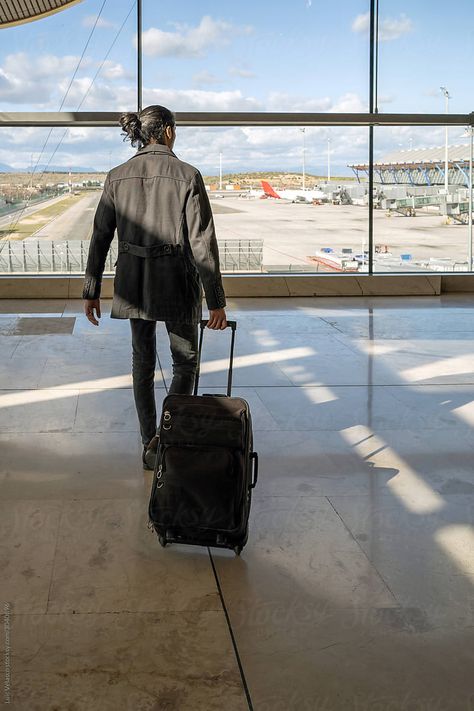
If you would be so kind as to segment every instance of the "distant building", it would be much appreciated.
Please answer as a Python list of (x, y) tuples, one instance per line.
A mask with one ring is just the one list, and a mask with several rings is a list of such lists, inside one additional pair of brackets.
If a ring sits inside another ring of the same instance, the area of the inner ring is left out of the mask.
[[(425, 186), (444, 185), (445, 161), (445, 146), (439, 147), (401, 150), (389, 154), (382, 159), (374, 162), (374, 181), (381, 184), (390, 185), (400, 185)], [(450, 185), (469, 186), (469, 144), (449, 146), (448, 154), (449, 160), (448, 180)], [(349, 165), (359, 182), (368, 178), (369, 168), (368, 163)]]

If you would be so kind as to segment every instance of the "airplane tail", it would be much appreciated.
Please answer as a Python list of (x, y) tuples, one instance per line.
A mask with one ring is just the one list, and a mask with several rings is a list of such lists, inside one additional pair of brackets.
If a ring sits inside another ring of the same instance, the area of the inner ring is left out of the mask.
[(266, 181), (262, 180), (261, 182), (264, 193), (266, 196), (274, 198), (280, 198), (280, 197), (275, 191), (270, 184)]

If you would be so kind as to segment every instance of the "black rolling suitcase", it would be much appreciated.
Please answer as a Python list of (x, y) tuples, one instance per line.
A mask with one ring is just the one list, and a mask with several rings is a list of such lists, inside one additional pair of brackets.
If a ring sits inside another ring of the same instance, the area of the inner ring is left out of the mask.
[(252, 422), (248, 403), (240, 397), (231, 397), (232, 371), (236, 321), (227, 321), (232, 333), (227, 395), (202, 394), (197, 396), (203, 335), (207, 320), (202, 320), (200, 326), (198, 365), (193, 395), (170, 394), (165, 397), (158, 431), (159, 441), (149, 505), (149, 527), (155, 530), (162, 546), (172, 542), (229, 548), (239, 555), (248, 538), (248, 522), (251, 500), (251, 490), (255, 487), (258, 473), (258, 456), (253, 450)]

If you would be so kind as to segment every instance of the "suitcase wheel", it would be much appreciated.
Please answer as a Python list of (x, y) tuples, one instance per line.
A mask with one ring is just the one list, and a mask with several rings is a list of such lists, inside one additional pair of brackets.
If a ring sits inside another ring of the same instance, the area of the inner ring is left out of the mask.
[(239, 556), (243, 549), (243, 546), (239, 544), (240, 545), (235, 545), (233, 550), (237, 556)]
[(159, 542), (162, 547), (164, 547), (167, 545), (167, 541), (165, 537), (161, 534), (159, 534), (158, 537)]

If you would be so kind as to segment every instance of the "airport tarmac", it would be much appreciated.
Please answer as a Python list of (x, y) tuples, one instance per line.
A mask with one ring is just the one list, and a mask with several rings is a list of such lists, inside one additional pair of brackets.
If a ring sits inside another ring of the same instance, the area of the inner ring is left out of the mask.
[[(285, 265), (310, 264), (308, 257), (325, 247), (331, 247), (337, 252), (344, 248), (352, 248), (355, 254), (361, 254), (368, 244), (368, 207), (350, 205), (346, 206), (329, 204), (311, 205), (268, 199), (225, 198), (211, 201), (214, 213), (218, 239), (237, 238), (243, 239), (260, 238), (264, 240), (263, 255), (263, 265)], [(446, 224), (445, 216), (419, 212), (414, 218), (396, 214), (389, 216), (384, 210), (374, 210), (374, 244), (387, 247), (396, 259), (401, 254), (411, 254), (413, 261), (448, 258), (461, 262), (467, 260), (468, 226), (454, 223)], [(218, 207), (224, 203), (241, 211), (221, 214)], [(379, 267), (383, 270), (385, 257), (376, 255)]]
[[(331, 247), (338, 253), (344, 248), (352, 248), (354, 254), (361, 254), (368, 246), (368, 207), (325, 204), (321, 205), (300, 204), (270, 199), (250, 199), (230, 195), (223, 198), (215, 198), (210, 195), (218, 240), (237, 239), (263, 239), (263, 270), (291, 269), (295, 270), (316, 271), (319, 265), (309, 258), (325, 247)], [(402, 253), (411, 255), (414, 269), (423, 261), (450, 259), (462, 265), (468, 258), (468, 226), (454, 223), (447, 224), (444, 215), (419, 211), (415, 217), (407, 217), (397, 214), (388, 215), (386, 211), (374, 210), (374, 243), (391, 252), (394, 258), (376, 254), (375, 268), (380, 271), (394, 271)], [(28, 239), (59, 241), (85, 240), (90, 239), (94, 214), (100, 197), (100, 191), (91, 191), (62, 214), (53, 219)], [(411, 261), (405, 261), (402, 267), (410, 269)]]

